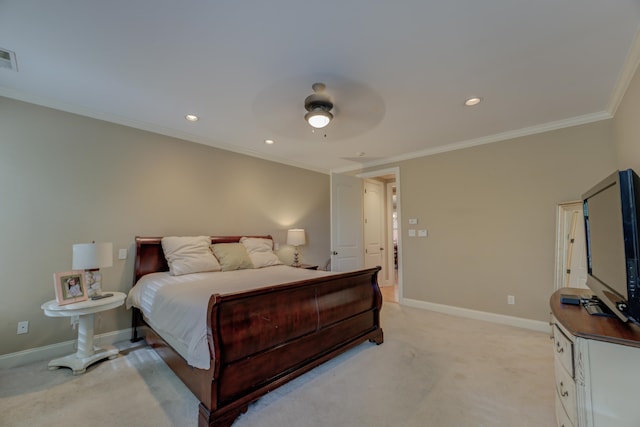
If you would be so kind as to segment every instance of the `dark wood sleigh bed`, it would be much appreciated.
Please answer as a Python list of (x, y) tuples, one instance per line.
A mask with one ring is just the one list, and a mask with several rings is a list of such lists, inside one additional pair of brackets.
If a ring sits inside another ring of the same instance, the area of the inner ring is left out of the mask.
[[(238, 416), (245, 412), (250, 404), (265, 394), (345, 351), (368, 340), (380, 345), (384, 340), (380, 322), (382, 298), (377, 281), (378, 267), (326, 276), (264, 288), (224, 295), (214, 294), (209, 298), (206, 323), (211, 365), (208, 370), (192, 367), (151, 328), (145, 323), (139, 310), (133, 309), (133, 340), (145, 339), (200, 401), (198, 426), (229, 427)], [(134, 285), (145, 274), (170, 270), (161, 248), (161, 237), (136, 237), (136, 252), (134, 270)], [(212, 244), (238, 242), (241, 236), (211, 237)], [(272, 236), (252, 236), (266, 238)]]

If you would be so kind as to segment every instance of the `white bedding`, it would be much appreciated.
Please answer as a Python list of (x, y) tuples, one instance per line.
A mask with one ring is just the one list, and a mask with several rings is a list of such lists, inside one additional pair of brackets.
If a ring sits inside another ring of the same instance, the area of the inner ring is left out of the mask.
[(222, 272), (197, 273), (180, 276), (171, 276), (168, 272), (154, 273), (143, 276), (131, 290), (126, 301), (127, 308), (136, 307), (140, 309), (149, 325), (179, 353), (193, 367), (209, 370), (210, 360), (206, 327), (207, 308), (210, 295), (214, 293), (227, 294), (292, 282), (332, 274), (331, 272), (309, 270), (282, 265), (277, 265), (258, 269), (250, 269)]

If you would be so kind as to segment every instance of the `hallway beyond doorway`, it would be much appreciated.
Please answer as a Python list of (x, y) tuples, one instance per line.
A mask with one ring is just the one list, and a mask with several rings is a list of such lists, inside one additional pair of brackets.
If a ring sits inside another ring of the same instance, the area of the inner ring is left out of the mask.
[(391, 302), (398, 303), (399, 301), (398, 290), (398, 286), (396, 285), (392, 285), (394, 286), (386, 286), (380, 287), (384, 303), (385, 302)]

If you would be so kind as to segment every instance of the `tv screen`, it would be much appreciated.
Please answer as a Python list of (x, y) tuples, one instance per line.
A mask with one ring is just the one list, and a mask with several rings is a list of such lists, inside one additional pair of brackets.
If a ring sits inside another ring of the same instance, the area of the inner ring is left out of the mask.
[(631, 169), (623, 171), (618, 171), (607, 177), (583, 195), (588, 270), (587, 285), (605, 305), (623, 321), (630, 319), (636, 321), (640, 319), (640, 301), (637, 289), (638, 260), (640, 253), (638, 242), (638, 218), (637, 203), (640, 199), (638, 177)]
[(593, 277), (607, 284), (621, 296), (626, 295), (626, 276), (624, 267), (625, 263), (624, 242), (622, 218), (620, 214), (620, 194), (618, 185), (611, 185), (589, 198), (588, 203), (589, 234), (591, 247), (591, 260), (590, 269)]

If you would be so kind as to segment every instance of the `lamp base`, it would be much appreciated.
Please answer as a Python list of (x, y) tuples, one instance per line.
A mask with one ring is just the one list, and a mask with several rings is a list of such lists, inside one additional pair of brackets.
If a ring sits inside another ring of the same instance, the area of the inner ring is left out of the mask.
[(90, 270), (85, 270), (85, 284), (87, 292), (89, 298), (96, 296), (102, 295), (101, 282), (101, 274), (99, 269), (92, 269)]
[(297, 267), (301, 266), (300, 265), (299, 260), (299, 254), (296, 246), (296, 249), (294, 253), (294, 261), (292, 265), (292, 266)]

